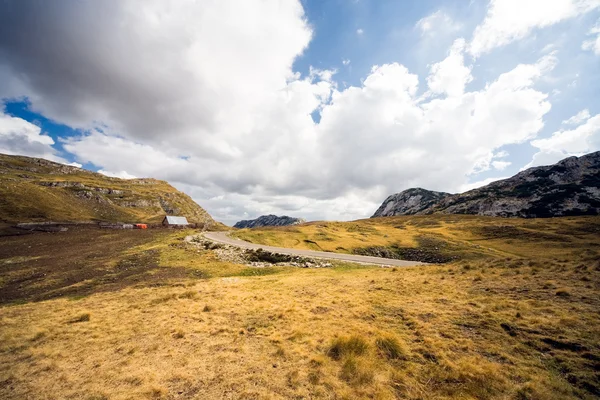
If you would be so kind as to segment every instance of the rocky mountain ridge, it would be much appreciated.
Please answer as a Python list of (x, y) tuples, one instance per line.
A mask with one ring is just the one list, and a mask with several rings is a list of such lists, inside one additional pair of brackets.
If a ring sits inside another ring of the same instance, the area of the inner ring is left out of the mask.
[(287, 216), (264, 215), (252, 220), (244, 220), (237, 222), (234, 226), (234, 228), (253, 228), (267, 226), (282, 226), (295, 225), (306, 222), (304, 219), (299, 218), (295, 218)]
[(165, 215), (183, 215), (192, 223), (202, 223), (208, 227), (219, 225), (210, 215), (187, 195), (177, 190), (166, 182), (154, 179), (123, 179), (111, 177), (72, 166), (64, 165), (43, 159), (0, 154), (0, 221), (10, 222), (77, 221), (137, 222), (160, 223)]
[(521, 217), (528, 218), (585, 215), (600, 215), (600, 152), (595, 152), (579, 157), (569, 157), (553, 165), (529, 168), (510, 178), (494, 182), (482, 187), (458, 194), (436, 192), (418, 188), (406, 190), (388, 197), (382, 204), (372, 217), (381, 217), (399, 215), (415, 215), (439, 213), (444, 214), (465, 214), (507, 217)]

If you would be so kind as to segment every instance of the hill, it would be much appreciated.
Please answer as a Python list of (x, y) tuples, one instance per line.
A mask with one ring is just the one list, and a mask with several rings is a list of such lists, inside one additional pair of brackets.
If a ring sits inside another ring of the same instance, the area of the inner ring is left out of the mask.
[(237, 222), (234, 226), (234, 228), (254, 228), (268, 226), (283, 226), (296, 225), (305, 222), (305, 220), (298, 218), (294, 218), (287, 216), (265, 215), (253, 220), (244, 220)]
[(399, 215), (411, 215), (440, 213), (445, 214), (465, 214), (507, 217), (523, 217), (528, 218), (585, 215), (600, 215), (600, 151), (580, 157), (570, 157), (550, 166), (534, 167), (521, 172), (510, 178), (494, 182), (486, 186), (468, 191), (461, 194), (452, 194), (430, 191), (423, 189), (409, 189), (388, 197), (372, 217), (385, 217)]
[(190, 223), (202, 223), (210, 225), (217, 225), (210, 215), (187, 195), (177, 190), (166, 182), (154, 179), (122, 179), (109, 177), (82, 169), (53, 162), (43, 159), (0, 154), (0, 221), (11, 223), (21, 222), (56, 221), (108, 221), (160, 223), (165, 215), (181, 215), (186, 217)]

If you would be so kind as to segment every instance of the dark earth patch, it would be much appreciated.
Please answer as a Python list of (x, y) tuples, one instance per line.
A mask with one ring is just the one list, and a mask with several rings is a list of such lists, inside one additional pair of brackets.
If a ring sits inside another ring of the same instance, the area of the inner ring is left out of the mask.
[(385, 247), (383, 246), (372, 246), (352, 249), (353, 254), (377, 257), (432, 263), (447, 263), (461, 258), (447, 242), (434, 238), (421, 236), (417, 238), (418, 247), (402, 247), (395, 245)]
[(0, 304), (45, 300), (60, 297), (77, 297), (86, 296), (97, 292), (114, 291), (130, 286), (145, 285), (188, 277), (190, 271), (183, 268), (162, 267), (158, 265), (158, 252), (154, 250), (141, 251), (137, 253), (126, 252), (132, 248), (168, 236), (171, 232), (167, 230), (117, 230), (108, 232), (95, 227), (73, 226), (66, 232), (36, 232), (25, 235), (13, 236), (0, 236)]

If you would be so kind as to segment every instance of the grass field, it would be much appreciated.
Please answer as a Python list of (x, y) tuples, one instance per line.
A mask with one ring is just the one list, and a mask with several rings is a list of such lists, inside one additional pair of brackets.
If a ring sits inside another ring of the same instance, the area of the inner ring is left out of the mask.
[(0, 154), (0, 221), (7, 221), (13, 223), (47, 221), (76, 221), (160, 223), (166, 214), (185, 215), (191, 223), (206, 223), (215, 227), (222, 227), (221, 223), (216, 223), (208, 213), (197, 204), (187, 195), (177, 190), (166, 182), (153, 179), (122, 179), (109, 177), (82, 169), (71, 167), (41, 159)]
[(0, 238), (0, 291), (3, 295), (0, 311), (0, 398), (145, 399), (224, 399), (592, 399), (600, 396), (600, 219), (596, 217), (543, 220), (509, 220), (462, 216), (389, 218), (342, 223), (313, 223), (294, 227), (236, 232), (257, 243), (348, 252), (368, 248), (425, 250), (453, 259), (447, 263), (407, 268), (380, 268), (341, 263), (326, 269), (267, 268), (257, 269), (219, 261), (213, 253), (183, 244), (186, 231), (147, 231), (142, 238), (136, 232), (88, 230)]

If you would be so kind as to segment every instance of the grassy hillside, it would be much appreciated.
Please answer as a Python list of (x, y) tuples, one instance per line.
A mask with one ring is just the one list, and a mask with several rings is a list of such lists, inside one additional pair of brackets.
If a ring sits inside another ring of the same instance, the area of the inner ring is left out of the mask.
[(209, 214), (184, 193), (178, 191), (166, 182), (153, 179), (133, 179), (129, 180), (107, 177), (100, 174), (40, 159), (0, 154), (0, 221), (11, 222), (52, 221), (110, 221), (160, 223), (165, 215), (183, 215), (192, 223), (216, 224)]
[(452, 244), (452, 253), (462, 259), (442, 264), (403, 268), (386, 268), (334, 263), (334, 268), (308, 269), (274, 267), (252, 268), (218, 260), (214, 252), (184, 244), (183, 237), (192, 231), (150, 230), (146, 232), (108, 231), (83, 227), (53, 234), (42, 233), (0, 238), (0, 398), (167, 399), (181, 398), (286, 399), (594, 399), (600, 397), (600, 318), (599, 218), (567, 218), (523, 221), (462, 216), (425, 216), (337, 223), (318, 223), (289, 228), (268, 229), (239, 233), (277, 243), (350, 249), (373, 246), (389, 247), (398, 241), (404, 246), (419, 247), (419, 236), (431, 236)]
[[(405, 216), (376, 218), (347, 222), (315, 222), (289, 227), (268, 227), (235, 231), (232, 235), (257, 244), (347, 253), (366, 254), (409, 259), (420, 258), (424, 261), (445, 262), (455, 260), (471, 260), (491, 258), (520, 258), (540, 260), (567, 259), (593, 259), (600, 255), (600, 217), (570, 217), (543, 219), (514, 219), (461, 215), (430, 215), (426, 216)], [(540, 243), (546, 244), (542, 251)]]

